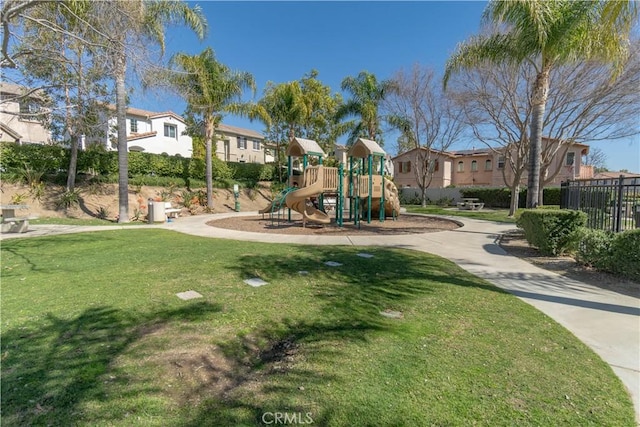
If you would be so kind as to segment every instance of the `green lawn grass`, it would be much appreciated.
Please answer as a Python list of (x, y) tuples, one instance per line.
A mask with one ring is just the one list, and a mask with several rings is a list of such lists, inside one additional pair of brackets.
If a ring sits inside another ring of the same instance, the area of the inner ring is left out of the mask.
[(43, 218), (29, 219), (30, 224), (43, 224), (66, 225), (91, 226), (102, 226), (125, 225), (140, 225), (145, 224), (148, 222), (134, 221), (127, 223), (118, 223), (112, 220), (93, 218), (95, 219), (73, 218), (45, 217)]
[(508, 217), (509, 209), (499, 209), (487, 208), (475, 211), (469, 210), (459, 210), (456, 208), (446, 208), (433, 205), (429, 205), (424, 208), (418, 205), (410, 205), (406, 207), (408, 213), (417, 213), (439, 215), (459, 216), (490, 221), (511, 223), (515, 223), (515, 217)]
[[(561, 326), (533, 308), (441, 258), (400, 249), (280, 245), (198, 238), (163, 230), (131, 229), (2, 241), (2, 425), (147, 425), (224, 426), (273, 424), (276, 412), (324, 426), (404, 425), (635, 425), (631, 400), (609, 366)], [(183, 302), (175, 293), (194, 289), (205, 297)], [(242, 281), (256, 276), (270, 284), (253, 289)], [(402, 319), (390, 319), (379, 315), (384, 310), (401, 311)], [(344, 263), (339, 267), (326, 267), (326, 260)], [(369, 260), (356, 255), (363, 251), (375, 255)]]

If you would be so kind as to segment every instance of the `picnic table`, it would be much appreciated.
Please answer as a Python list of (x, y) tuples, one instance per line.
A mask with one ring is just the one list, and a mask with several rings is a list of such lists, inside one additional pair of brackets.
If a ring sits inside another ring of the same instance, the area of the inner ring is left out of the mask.
[(28, 205), (16, 204), (9, 204), (7, 205), (0, 205), (0, 214), (2, 217), (1, 227), (0, 232), (5, 233), (25, 233), (28, 229), (28, 217), (22, 217), (16, 216), (16, 210), (24, 210), (28, 209)]
[(477, 198), (462, 198), (462, 202), (457, 202), (457, 206), (459, 210), (479, 210), (483, 208), (484, 207), (484, 203), (480, 202), (481, 201)]

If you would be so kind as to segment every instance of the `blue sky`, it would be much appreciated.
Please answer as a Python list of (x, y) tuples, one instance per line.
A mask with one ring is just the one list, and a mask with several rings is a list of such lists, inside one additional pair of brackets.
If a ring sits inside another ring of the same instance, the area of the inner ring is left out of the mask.
[[(188, 3), (200, 5), (208, 20), (210, 29), (207, 38), (201, 42), (190, 32), (181, 28), (172, 27), (167, 30), (167, 57), (178, 50), (195, 55), (210, 45), (218, 59), (233, 69), (251, 72), (258, 86), (254, 100), (259, 99), (268, 80), (278, 83), (299, 79), (314, 68), (319, 72), (318, 78), (335, 92), (340, 91), (340, 83), (346, 76), (354, 76), (364, 70), (374, 73), (380, 79), (388, 79), (399, 69), (408, 68), (417, 63), (429, 66), (440, 73), (446, 60), (459, 42), (478, 32), (482, 12), (487, 2), (480, 1), (342, 2), (335, 1), (313, 2), (234, 2), (200, 1)], [(630, 140), (591, 144), (604, 150), (607, 155), (607, 165), (611, 170), (626, 169), (640, 173), (640, 136)], [(154, 111), (173, 111), (182, 115), (186, 105), (182, 98), (158, 91), (132, 94), (131, 106)], [(263, 132), (263, 124), (228, 115), (223, 122)], [(395, 136), (389, 134), (385, 139), (385, 148), (391, 152), (395, 151)], [(453, 147), (459, 149), (471, 148), (472, 141), (464, 141)]]

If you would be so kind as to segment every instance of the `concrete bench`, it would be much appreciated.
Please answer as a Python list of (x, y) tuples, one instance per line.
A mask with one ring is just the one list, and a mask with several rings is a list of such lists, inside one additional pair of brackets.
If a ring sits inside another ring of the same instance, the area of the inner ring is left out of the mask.
[(176, 218), (180, 215), (181, 209), (173, 208), (170, 202), (165, 202), (165, 213), (168, 219), (169, 218)]
[(457, 202), (457, 208), (460, 210), (480, 210), (484, 207), (484, 203), (480, 202)]
[(28, 231), (29, 222), (27, 217), (3, 217), (1, 225), (1, 233), (24, 233)]

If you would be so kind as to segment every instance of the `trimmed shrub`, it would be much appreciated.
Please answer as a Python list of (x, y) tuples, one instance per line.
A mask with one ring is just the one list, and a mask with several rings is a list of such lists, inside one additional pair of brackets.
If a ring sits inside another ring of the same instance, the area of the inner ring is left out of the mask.
[(613, 239), (613, 233), (606, 231), (586, 228), (582, 228), (578, 231), (575, 252), (575, 260), (581, 264), (593, 267), (602, 270), (610, 270), (610, 252)]
[(629, 230), (619, 233), (614, 236), (611, 244), (610, 261), (610, 269), (613, 273), (618, 274), (636, 281), (640, 282), (640, 228), (633, 230)]
[(460, 193), (463, 198), (478, 198), (483, 203), (485, 207), (502, 208), (509, 208), (510, 204), (511, 193), (508, 188), (460, 188)]
[(267, 181), (273, 180), (273, 178), (275, 171), (275, 166), (272, 164), (244, 163), (228, 163), (228, 165), (232, 171), (232, 177), (237, 180), (250, 182)]
[(521, 212), (516, 222), (517, 226), (524, 230), (526, 240), (532, 245), (538, 248), (543, 255), (547, 255), (556, 256), (566, 252), (571, 248), (577, 238), (577, 232), (586, 222), (586, 216), (583, 212), (571, 210), (531, 209), (526, 209)]

